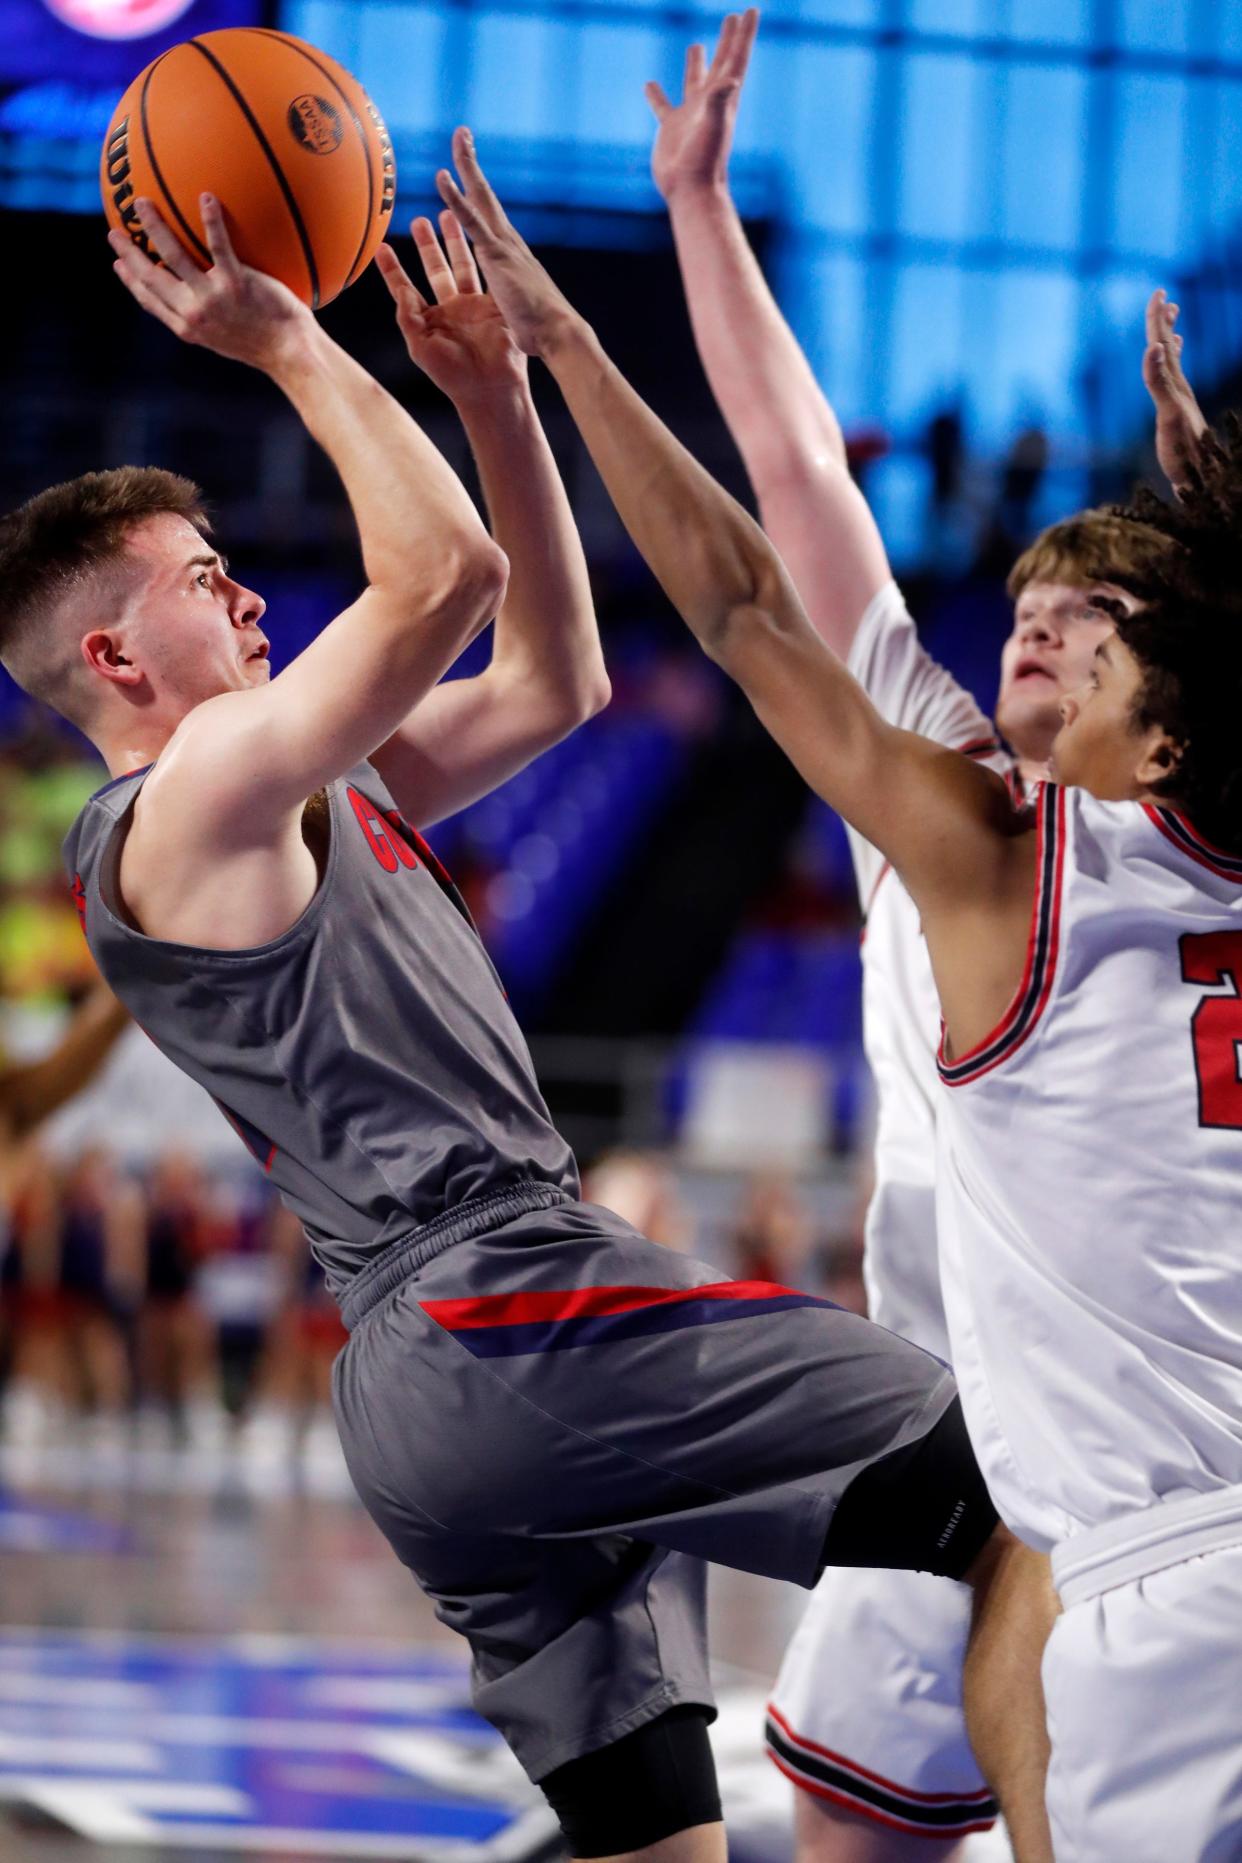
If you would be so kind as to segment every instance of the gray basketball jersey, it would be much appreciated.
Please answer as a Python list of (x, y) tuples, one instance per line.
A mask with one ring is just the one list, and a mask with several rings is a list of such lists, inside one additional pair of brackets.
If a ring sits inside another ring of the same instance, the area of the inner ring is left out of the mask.
[(365, 762), (328, 786), (329, 846), (320, 888), (295, 925), (267, 945), (238, 951), (200, 949), (147, 937), (125, 922), (116, 882), (125, 830), (146, 769), (111, 781), (89, 800), (65, 841), (65, 858), (90, 949), (107, 982), (161, 1051), (209, 1092), (304, 1226), (335, 1292), (383, 1248), (465, 1200), (526, 1177), (578, 1194), (576, 1166), (540, 1095), (526, 1044), (459, 894), (422, 838), (404, 822), (374, 766)]

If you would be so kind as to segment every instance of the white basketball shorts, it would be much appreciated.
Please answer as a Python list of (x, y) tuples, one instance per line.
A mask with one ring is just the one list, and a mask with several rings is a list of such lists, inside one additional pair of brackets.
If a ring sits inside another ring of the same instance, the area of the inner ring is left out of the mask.
[(1053, 1552), (1053, 1576), (1064, 1607), (1045, 1652), (1043, 1672), (1052, 1748), (1047, 1798), (1057, 1863), (1235, 1863), (1242, 1855), (1242, 1489), (1230, 1488), (1169, 1502), (1073, 1537)]
[(970, 1623), (971, 1593), (965, 1585), (921, 1572), (830, 1567), (819, 1582), (786, 1653), (767, 1716), (766, 1740), (770, 1758), (801, 1790), (892, 1828), (946, 1839), (989, 1829), (998, 1815), (997, 1805), (980, 1773), (967, 1738), (962, 1703), (962, 1666)]

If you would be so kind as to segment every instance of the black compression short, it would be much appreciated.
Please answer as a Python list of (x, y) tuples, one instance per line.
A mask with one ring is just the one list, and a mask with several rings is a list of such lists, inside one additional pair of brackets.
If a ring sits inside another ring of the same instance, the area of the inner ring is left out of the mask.
[(961, 1579), (994, 1530), (999, 1515), (990, 1499), (965, 1428), (960, 1400), (956, 1398), (933, 1429), (925, 1436), (873, 1462), (849, 1485), (834, 1512), (825, 1543), (823, 1564), (911, 1569)]
[(609, 1745), (568, 1762), (541, 1781), (541, 1788), (558, 1817), (571, 1857), (586, 1859), (634, 1851), (681, 1831), (721, 1820), (721, 1810), (707, 1728), (713, 1713), (703, 1705), (689, 1704), (668, 1709), (662, 1715)]

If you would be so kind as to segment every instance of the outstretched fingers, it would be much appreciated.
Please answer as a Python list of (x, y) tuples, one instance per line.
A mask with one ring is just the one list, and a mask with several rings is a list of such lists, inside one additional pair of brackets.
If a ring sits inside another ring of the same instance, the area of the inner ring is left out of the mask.
[(446, 208), (440, 215), (440, 229), (458, 293), (465, 295), (481, 293), (483, 287), (471, 248), (462, 225), (454, 212)]
[(479, 215), (470, 201), (459, 187), (455, 178), (448, 169), (440, 169), (435, 176), (437, 189), (447, 208), (452, 210), (471, 238), (477, 242), (485, 230)]
[(644, 84), (644, 95), (659, 123), (663, 123), (674, 107), (663, 88), (658, 82), (653, 80)]
[(711, 80), (715, 80), (724, 74), (730, 59), (737, 32), (738, 16), (731, 13), (726, 15), (721, 25), (716, 45), (707, 75)]
[(1151, 295), (1147, 303), (1145, 313), (1145, 335), (1148, 346), (1160, 344), (1164, 338), (1166, 327), (1164, 315), (1168, 296), (1163, 288), (1157, 288)]
[(240, 271), (240, 264), (231, 241), (223, 209), (218, 199), (210, 193), (202, 193), (200, 197), (200, 207), (205, 239), (214, 267), (227, 279), (235, 279)]
[(375, 263), (400, 313), (406, 312), (420, 317), (428, 307), (426, 301), (405, 271), (392, 247), (385, 243), (379, 246), (375, 255)]
[(200, 276), (199, 270), (151, 201), (145, 198), (135, 200), (135, 209), (144, 234), (168, 274), (174, 279), (185, 281), (191, 273)]
[[(113, 270), (139, 304), (181, 335), (186, 316), (193, 302), (193, 293), (188, 285), (164, 265), (156, 263), (125, 234), (113, 228), (107, 236), (114, 255)], [(142, 220), (144, 233), (151, 239), (152, 224), (145, 216)]]
[(1157, 289), (1148, 300), (1145, 315), (1146, 347), (1143, 358), (1142, 371), (1145, 384), (1154, 397), (1167, 396), (1181, 390), (1190, 393), (1180, 361), (1184, 340), (1175, 328), (1180, 311), (1179, 305), (1168, 301), (1167, 294), (1163, 289)]
[(155, 265), (122, 235), (114, 233), (108, 235), (115, 255), (113, 263), (114, 272), (139, 305), (180, 336), (184, 333), (185, 319), (182, 308), (171, 294), (170, 287), (176, 285), (178, 281), (167, 279)]
[(757, 7), (750, 7), (740, 16), (729, 50), (729, 68), (726, 75), (740, 84), (745, 77), (758, 31), (760, 15)]
[[(453, 158), (465, 191), (463, 196), (459, 191), (457, 200), (450, 199), (440, 190), (448, 206), (457, 214), (471, 236), (477, 238), (476, 228), (483, 227), (497, 233), (505, 224), (506, 216), (478, 161), (472, 131), (464, 126), (454, 131), (452, 142)], [(461, 215), (459, 203), (464, 198), (471, 210), (471, 218)]]
[(428, 218), (421, 216), (412, 221), (411, 232), (435, 302), (442, 303), (457, 294), (457, 285), (449, 261), (441, 247), (432, 223)]
[(759, 10), (753, 7), (742, 13), (727, 15), (722, 24), (716, 48), (707, 77), (712, 84), (740, 84), (745, 76), (759, 24)]

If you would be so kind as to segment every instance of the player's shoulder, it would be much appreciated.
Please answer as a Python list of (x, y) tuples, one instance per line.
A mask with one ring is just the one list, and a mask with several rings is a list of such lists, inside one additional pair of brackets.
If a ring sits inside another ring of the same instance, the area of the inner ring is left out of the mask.
[(903, 593), (897, 581), (890, 577), (871, 597), (859, 617), (851, 642), (850, 663), (865, 660), (887, 635), (914, 634), (914, 623)]
[(1110, 866), (1140, 874), (1161, 871), (1226, 898), (1242, 894), (1242, 854), (1225, 849), (1203, 834), (1183, 810), (1158, 798), (1103, 800), (1082, 787), (1048, 786), (1057, 796), (1060, 817), (1075, 852), (1075, 864), (1086, 868)]
[(117, 819), (126, 812), (154, 766), (150, 763), (131, 769), (106, 780), (85, 800), (77, 820), (83, 822), (93, 818)]
[(157, 821), (162, 831), (185, 833), (196, 839), (224, 836), (225, 842), (242, 830), (248, 837), (265, 823), (275, 832), (307, 800), (283, 779), (280, 739), (262, 690), (219, 693), (199, 703), (182, 719), (148, 771), (135, 804), (134, 825), (139, 830)]

